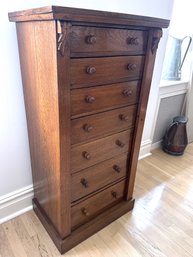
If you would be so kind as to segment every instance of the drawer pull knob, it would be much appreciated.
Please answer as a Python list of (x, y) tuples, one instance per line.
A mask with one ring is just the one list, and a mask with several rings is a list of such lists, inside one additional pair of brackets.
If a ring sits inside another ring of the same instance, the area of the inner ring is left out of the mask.
[(122, 141), (118, 140), (117, 139), (116, 144), (120, 147), (124, 147), (125, 145)]
[(121, 172), (121, 168), (117, 165), (114, 165), (113, 168), (117, 173), (120, 173)]
[(91, 75), (95, 73), (96, 72), (96, 68), (94, 67), (87, 67), (86, 70), (87, 74)]
[(84, 178), (81, 179), (81, 184), (86, 188), (90, 187), (89, 186), (88, 181)]
[(127, 41), (129, 45), (139, 45), (139, 39), (136, 37), (129, 37)]
[(119, 116), (122, 121), (128, 121), (129, 117), (128, 115), (120, 114), (120, 116)]
[(125, 89), (127, 90), (123, 90), (122, 94), (127, 97), (132, 95), (132, 90), (129, 90)]
[(93, 35), (88, 35), (86, 38), (86, 43), (88, 44), (92, 44), (92, 45), (96, 43), (96, 37)]
[(91, 158), (91, 155), (87, 152), (86, 151), (82, 153), (84, 158), (88, 160), (92, 159)]
[(137, 67), (137, 65), (135, 64), (130, 63), (127, 65), (127, 69), (131, 71), (134, 71)]
[(111, 193), (114, 198), (117, 198), (117, 192), (113, 191)]
[(85, 102), (88, 103), (93, 103), (95, 100), (96, 99), (92, 96), (86, 96), (85, 98)]
[(90, 215), (88, 211), (87, 212), (86, 208), (82, 208), (81, 211), (82, 211), (83, 215), (88, 216)]
[(86, 132), (90, 132), (93, 128), (92, 126), (88, 124), (85, 124), (84, 123), (83, 128)]

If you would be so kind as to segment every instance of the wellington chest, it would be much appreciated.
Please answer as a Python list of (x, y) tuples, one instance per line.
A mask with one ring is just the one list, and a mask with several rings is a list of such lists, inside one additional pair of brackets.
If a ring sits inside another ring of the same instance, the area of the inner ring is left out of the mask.
[(162, 28), (168, 27), (169, 21), (161, 19), (124, 14), (53, 6), (9, 13), (9, 19), (16, 22), (20, 60), (28, 128), (34, 191), (33, 207), (36, 213), (62, 254), (133, 208), (134, 204), (133, 191), (138, 157), (145, 116), (157, 46), (162, 35)]

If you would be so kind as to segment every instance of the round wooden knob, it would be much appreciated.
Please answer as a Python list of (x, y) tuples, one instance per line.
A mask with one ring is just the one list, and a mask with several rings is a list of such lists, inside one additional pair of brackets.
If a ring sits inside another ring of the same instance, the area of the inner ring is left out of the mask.
[(86, 40), (87, 45), (88, 44), (92, 44), (92, 45), (96, 43), (96, 37), (93, 35), (88, 35), (85, 40)]
[(116, 165), (113, 165), (113, 169), (118, 173), (122, 172), (121, 171), (121, 169), (118, 165), (114, 164)]
[(84, 124), (86, 125), (83, 125), (83, 129), (87, 132), (89, 132), (94, 128), (90, 125), (88, 124)]
[(137, 68), (137, 65), (135, 64), (130, 63), (127, 65), (127, 69), (133, 71)]
[(120, 147), (124, 147), (125, 145), (122, 141), (118, 140), (117, 139), (116, 144)]
[(95, 73), (96, 72), (96, 68), (94, 67), (87, 67), (86, 70), (87, 74), (91, 75)]
[(139, 39), (136, 37), (129, 37), (127, 41), (129, 45), (138, 45), (139, 43)]
[(96, 99), (92, 96), (86, 96), (85, 98), (85, 102), (88, 103), (93, 103), (95, 100)]
[(81, 184), (86, 188), (89, 186), (88, 181), (84, 178), (81, 179)]
[(124, 114), (120, 114), (119, 117), (122, 121), (128, 121), (129, 117), (129, 116)]
[(122, 94), (127, 97), (132, 95), (132, 90), (130, 90), (124, 89), (126, 90), (123, 90)]
[(91, 155), (87, 152), (86, 151), (82, 153), (83, 157), (88, 160), (92, 159), (91, 158)]
[(83, 215), (88, 216), (90, 215), (88, 211), (87, 212), (86, 208), (82, 208), (81, 210)]
[(117, 192), (113, 191), (111, 193), (114, 198), (117, 198)]

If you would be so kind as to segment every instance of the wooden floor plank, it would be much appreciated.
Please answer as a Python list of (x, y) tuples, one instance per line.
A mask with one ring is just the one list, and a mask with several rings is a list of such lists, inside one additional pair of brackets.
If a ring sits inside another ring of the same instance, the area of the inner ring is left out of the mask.
[(44, 228), (40, 223), (39, 219), (37, 217), (33, 211), (23, 214), (22, 217), (22, 219), (27, 231), (31, 235), (36, 246), (37, 248), (39, 243), (42, 250), (43, 248), (44, 250), (44, 252), (50, 257), (57, 257), (61, 256), (57, 249), (56, 249), (54, 244)]
[(23, 244), (19, 237), (18, 236), (13, 223), (15, 222), (12, 220), (2, 225), (2, 227), (4, 230), (6, 235), (9, 242), (10, 247), (12, 251), (13, 251), (15, 256), (18, 256), (27, 257), (27, 255), (24, 249)]
[(4, 230), (3, 225), (0, 225), (0, 257), (16, 257), (13, 252), (12, 249), (12, 247), (11, 247), (6, 234)]
[[(158, 149), (154, 150), (152, 156), (139, 161), (138, 166), (134, 195), (136, 199), (135, 207), (132, 212), (128, 213), (77, 246), (64, 255), (66, 257), (167, 257), (189, 257), (193, 256), (193, 144), (189, 144), (184, 155), (177, 157), (169, 155)], [(59, 257), (60, 254), (33, 211), (30, 211), (6, 223), (0, 225), (0, 257)]]

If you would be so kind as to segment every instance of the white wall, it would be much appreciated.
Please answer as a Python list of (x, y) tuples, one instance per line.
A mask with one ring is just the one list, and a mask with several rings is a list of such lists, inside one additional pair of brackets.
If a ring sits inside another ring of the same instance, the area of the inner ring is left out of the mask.
[[(172, 17), (172, 21), (170, 30), (170, 34), (178, 38), (182, 38), (186, 36), (192, 36), (193, 38), (193, 30), (192, 26), (193, 18), (192, 12), (193, 6), (193, 2), (188, 0), (184, 0), (183, 2), (180, 0), (175, 0), (175, 3)], [(186, 113), (186, 115), (188, 118), (187, 128), (188, 140), (189, 143), (193, 142), (193, 88), (193, 44), (192, 44), (183, 66), (182, 73), (182, 80), (189, 80), (190, 82), (190, 86), (187, 98)], [(185, 42), (182, 46), (186, 47), (186, 43)]]
[[(29, 151), (25, 113), (19, 63), (15, 25), (14, 23), (9, 23), (7, 13), (11, 11), (15, 11), (30, 8), (51, 5), (57, 5), (95, 9), (136, 14), (147, 16), (151, 16), (163, 18), (170, 18), (173, 4), (173, 0), (116, 0), (99, 0), (95, 1), (81, 0), (68, 0), (64, 1), (60, 0), (44, 0), (35, 1), (29, 0), (6, 0), (1, 7), (0, 16), (0, 52), (0, 72), (1, 70), (0, 83), (0, 179), (0, 205), (8, 199), (13, 198), (16, 191), (31, 185), (32, 182), (31, 173)], [(165, 46), (165, 40), (162, 40), (158, 53), (153, 80), (150, 98), (151, 105), (149, 105), (143, 140), (147, 140), (151, 139), (151, 130), (155, 109), (156, 102)]]

